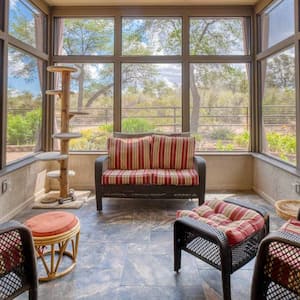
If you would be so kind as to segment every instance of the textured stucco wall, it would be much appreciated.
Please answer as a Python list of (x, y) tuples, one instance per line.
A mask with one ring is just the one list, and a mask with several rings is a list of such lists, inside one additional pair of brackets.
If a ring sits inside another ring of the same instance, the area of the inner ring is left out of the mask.
[(41, 162), (34, 162), (15, 171), (11, 172), (6, 175), (0, 177), (0, 183), (7, 178), (8, 184), (8, 189), (6, 193), (0, 195), (0, 222), (2, 222), (10, 219), (23, 209), (26, 206), (31, 203), (34, 199), (40, 195), (45, 191), (47, 183), (45, 179), (46, 177), (46, 173), (47, 163)]

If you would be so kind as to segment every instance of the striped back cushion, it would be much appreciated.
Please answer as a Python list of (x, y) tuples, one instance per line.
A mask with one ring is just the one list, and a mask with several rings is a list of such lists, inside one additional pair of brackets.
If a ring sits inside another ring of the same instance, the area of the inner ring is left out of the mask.
[(300, 220), (291, 219), (285, 223), (280, 229), (282, 231), (289, 232), (298, 235), (300, 235)]
[(146, 169), (150, 168), (150, 157), (151, 150), (150, 146), (152, 141), (151, 135), (146, 137), (138, 138), (127, 138), (125, 139), (112, 137), (108, 138), (108, 145), (109, 165), (109, 169), (120, 169), (127, 170)]
[(168, 136), (154, 135), (153, 138), (152, 161), (152, 168), (167, 169), (193, 169), (193, 159), (195, 147), (195, 137), (172, 137)]

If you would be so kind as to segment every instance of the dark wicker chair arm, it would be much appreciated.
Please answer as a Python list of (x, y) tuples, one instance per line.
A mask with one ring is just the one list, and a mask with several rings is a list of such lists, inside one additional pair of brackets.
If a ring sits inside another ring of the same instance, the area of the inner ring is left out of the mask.
[[(207, 224), (203, 222), (187, 217), (183, 217), (181, 218), (176, 220), (174, 225), (175, 229), (177, 227), (182, 227), (183, 229), (181, 232), (191, 232), (194, 236), (195, 237), (200, 236), (198, 237), (203, 237), (208, 240), (216, 244), (224, 249), (224, 248), (228, 248), (228, 240), (226, 235), (225, 234), (214, 227)], [(184, 229), (188, 228), (188, 230)]]
[(300, 220), (300, 208), (298, 211), (297, 219)]
[(200, 191), (199, 189), (200, 194), (199, 201), (199, 205), (203, 204), (205, 199), (206, 180), (206, 162), (202, 157), (198, 156), (194, 156), (194, 167), (196, 170), (198, 174), (199, 179)]
[(286, 244), (300, 248), (300, 235), (297, 235), (292, 233), (280, 231), (270, 233), (266, 238), (263, 239), (261, 243), (261, 247), (268, 247), (269, 244), (273, 242), (278, 242)]

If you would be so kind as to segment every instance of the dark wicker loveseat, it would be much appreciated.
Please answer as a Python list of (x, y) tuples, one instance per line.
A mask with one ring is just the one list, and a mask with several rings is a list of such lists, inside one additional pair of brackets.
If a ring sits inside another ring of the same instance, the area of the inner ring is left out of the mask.
[[(205, 160), (198, 156), (194, 156), (194, 139), (183, 135), (169, 136), (163, 135), (141, 134), (136, 134), (132, 135), (122, 135), (122, 138), (118, 137), (110, 138), (108, 142), (108, 155), (101, 156), (95, 160), (95, 183), (97, 210), (102, 211), (102, 197), (133, 198), (155, 198), (159, 199), (163, 198), (167, 199), (176, 198), (199, 198), (199, 204), (204, 202), (206, 176), (206, 167)], [(128, 158), (128, 152), (132, 151), (131, 146), (132, 143), (138, 143), (140, 148)], [(110, 169), (114, 173), (118, 172), (126, 175), (128, 177), (124, 178), (108, 174)], [(156, 162), (157, 168), (152, 160), (157, 156), (158, 154), (162, 159)], [(145, 170), (140, 168), (141, 165), (139, 161), (142, 161), (142, 166), (146, 166)], [(171, 147), (161, 148), (162, 143)], [(184, 158), (178, 161), (178, 153)], [(171, 178), (175, 174), (179, 174), (177, 179)], [(182, 148), (178, 146), (181, 142), (185, 144)], [(138, 173), (142, 174), (137, 178), (133, 178)], [(119, 152), (121, 148), (123, 152), (121, 156)], [(128, 173), (134, 174), (132, 179)], [(127, 152), (124, 154), (124, 146)], [(182, 165), (182, 169), (177, 167)]]

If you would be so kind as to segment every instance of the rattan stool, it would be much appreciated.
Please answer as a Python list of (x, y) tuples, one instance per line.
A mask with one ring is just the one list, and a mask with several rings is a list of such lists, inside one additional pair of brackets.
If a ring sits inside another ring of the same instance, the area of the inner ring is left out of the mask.
[[(46, 272), (47, 276), (39, 277), (39, 281), (49, 281), (63, 276), (72, 271), (76, 264), (80, 231), (80, 223), (78, 218), (73, 214), (61, 211), (49, 212), (37, 215), (31, 218), (25, 222), (25, 225), (29, 227), (32, 232), (37, 258), (41, 260)], [(70, 258), (72, 262), (68, 267), (60, 271), (59, 268), (64, 256), (66, 256)], [(68, 251), (67, 247), (70, 241), (72, 250)], [(50, 254), (50, 260), (45, 257)]]

